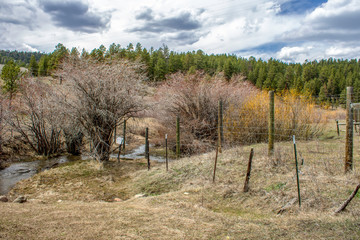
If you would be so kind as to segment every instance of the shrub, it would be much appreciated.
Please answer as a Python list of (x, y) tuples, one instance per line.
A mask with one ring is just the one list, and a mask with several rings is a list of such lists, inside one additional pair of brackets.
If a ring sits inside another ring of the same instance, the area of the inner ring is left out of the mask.
[(61, 87), (62, 97), (59, 101), (64, 105), (67, 110), (67, 115), (74, 117), (68, 120), (78, 122), (82, 127), (94, 146), (94, 152), (99, 161), (109, 161), (111, 147), (114, 141), (113, 135), (116, 127), (120, 125), (125, 120), (133, 116), (144, 109), (144, 105), (142, 100), (143, 94), (143, 88), (142, 81), (146, 78), (139, 72), (141, 65), (134, 62), (130, 63), (125, 61), (110, 61), (99, 62), (82, 59), (74, 59), (70, 58), (63, 61), (57, 74), (62, 77), (64, 83)]
[(219, 100), (223, 100), (223, 108), (226, 109), (232, 104), (236, 104), (241, 105), (245, 100), (249, 96), (257, 90), (251, 84), (234, 79), (231, 81), (226, 81), (218, 76), (210, 77), (202, 72), (197, 72), (194, 74), (189, 75), (178, 73), (174, 74), (168, 77), (168, 79), (164, 84), (160, 86), (156, 98), (159, 106), (155, 112), (155, 117), (159, 119), (165, 127), (167, 132), (170, 136), (170, 143), (175, 144), (176, 117), (179, 116), (181, 124), (181, 144), (183, 153), (187, 153), (202, 152), (207, 150), (209, 146), (213, 147), (217, 138), (218, 108)]
[[(316, 106), (311, 98), (302, 96), (293, 91), (286, 91), (275, 96), (275, 140), (290, 140), (292, 135), (296, 135), (297, 138), (308, 139), (318, 135), (322, 131), (321, 118), (321, 111)], [(228, 110), (225, 114), (224, 120), (225, 130), (225, 136), (228, 141), (244, 143), (244, 144), (260, 142), (265, 142), (268, 138), (268, 125), (269, 97), (268, 92), (261, 92), (254, 95), (241, 105), (233, 105), (229, 106)]]
[(57, 109), (57, 104), (52, 100), (53, 91), (48, 85), (34, 79), (24, 79), (23, 83), (20, 85), (20, 89), (22, 106), (11, 106), (8, 112), (6, 120), (15, 132), (19, 133), (23, 141), (29, 146), (38, 154), (47, 156), (58, 153), (61, 149), (61, 143), (60, 139), (61, 128), (60, 128), (62, 119)]

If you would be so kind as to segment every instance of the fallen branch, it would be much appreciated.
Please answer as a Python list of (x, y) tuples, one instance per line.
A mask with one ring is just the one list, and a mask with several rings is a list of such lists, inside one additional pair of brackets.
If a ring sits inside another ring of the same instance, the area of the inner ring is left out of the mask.
[(297, 198), (294, 198), (292, 199), (282, 207), (281, 208), (277, 213), (278, 215), (283, 213), (289, 209), (290, 209), (293, 204), (297, 201)]
[(360, 187), (360, 184), (358, 184), (355, 189), (347, 200), (333, 213), (337, 214), (343, 211), (344, 211), (347, 206), (356, 195)]

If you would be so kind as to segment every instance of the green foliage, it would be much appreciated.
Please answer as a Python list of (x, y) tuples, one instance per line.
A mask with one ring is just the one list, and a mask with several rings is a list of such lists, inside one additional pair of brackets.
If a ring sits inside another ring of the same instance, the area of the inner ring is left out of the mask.
[(38, 69), (39, 67), (34, 55), (32, 55), (30, 60), (29, 67), (30, 74), (33, 76), (37, 76), (38, 74)]
[(48, 55), (43, 53), (37, 52), (28, 52), (18, 51), (0, 50), (0, 64), (6, 64), (8, 61), (13, 60), (17, 65), (21, 67), (25, 67), (30, 63), (30, 59), (32, 55), (34, 55), (36, 60), (38, 61), (43, 55)]
[(18, 86), (17, 82), (20, 77), (21, 74), (20, 67), (15, 64), (11, 59), (10, 61), (6, 63), (2, 70), (1, 75), (1, 77), (4, 82), (3, 86), (2, 87), (4, 92), (8, 93), (10, 94), (10, 98), (11, 100), (12, 96), (16, 91), (18, 87)]
[[(70, 55), (82, 58), (91, 58), (101, 61), (108, 59), (127, 59), (133, 61), (141, 61), (147, 68), (147, 76), (150, 81), (164, 81), (168, 74), (179, 72), (186, 73), (192, 73), (196, 70), (200, 70), (211, 76), (222, 72), (226, 79), (230, 79), (235, 75), (239, 74), (261, 89), (266, 89), (278, 91), (289, 90), (293, 89), (300, 93), (310, 94), (314, 97), (320, 96), (323, 101), (329, 101), (334, 97), (339, 101), (340, 94), (349, 86), (354, 86), (354, 99), (360, 99), (360, 61), (356, 59), (348, 60), (326, 59), (318, 61), (306, 61), (302, 64), (298, 63), (285, 63), (272, 58), (266, 61), (252, 57), (246, 59), (235, 55), (219, 54), (215, 55), (213, 54), (209, 55), (201, 50), (185, 52), (177, 52), (171, 51), (165, 44), (158, 49), (150, 48), (149, 50), (145, 48), (138, 42), (135, 47), (131, 42), (125, 48), (118, 44), (113, 43), (107, 48), (103, 45), (93, 49), (89, 54), (84, 48), (81, 53), (75, 48), (70, 51), (63, 44), (59, 43), (53, 52), (49, 54), (0, 51), (0, 63), (5, 63), (13, 57), (18, 65), (30, 63), (30, 55), (35, 56), (35, 62), (33, 58), (29, 67), (33, 75), (45, 76), (50, 74), (66, 56)], [(37, 61), (39, 65), (39, 70), (35, 72)]]
[(48, 66), (48, 57), (45, 55), (43, 55), (40, 59), (38, 67), (38, 76), (47, 76)]

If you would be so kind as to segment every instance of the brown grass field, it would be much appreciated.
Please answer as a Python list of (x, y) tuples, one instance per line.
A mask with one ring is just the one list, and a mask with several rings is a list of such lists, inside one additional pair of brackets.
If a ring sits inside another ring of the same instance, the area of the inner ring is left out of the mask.
[[(354, 171), (345, 175), (343, 171), (344, 147), (344, 132), (339, 138), (334, 130), (335, 126), (331, 124), (331, 129), (321, 137), (315, 140), (298, 142), (299, 159), (304, 158), (304, 164), (300, 166), (300, 178), (302, 205), (300, 209), (296, 201), (280, 214), (277, 213), (286, 204), (297, 198), (297, 193), (293, 146), (292, 141), (277, 143), (274, 157), (267, 157), (267, 144), (256, 144), (249, 146), (235, 146), (229, 147), (219, 155), (217, 168), (216, 183), (211, 182), (215, 152), (170, 161), (170, 170), (166, 173), (164, 164), (152, 163), (152, 168), (148, 172), (145, 160), (122, 160), (119, 165), (114, 159), (103, 166), (91, 161), (73, 162), (38, 174), (31, 178), (18, 183), (8, 196), (12, 200), (19, 195), (26, 195), (29, 200), (25, 204), (9, 203), (0, 203), (0, 239), (360, 239), (360, 193), (355, 197), (344, 212), (336, 215), (332, 214), (350, 194), (360, 180), (360, 138), (358, 134), (354, 136)], [(249, 154), (251, 146), (255, 150), (249, 192), (242, 193)], [(134, 197), (139, 193), (146, 195), (142, 197)], [(122, 200), (114, 201), (115, 197)]]

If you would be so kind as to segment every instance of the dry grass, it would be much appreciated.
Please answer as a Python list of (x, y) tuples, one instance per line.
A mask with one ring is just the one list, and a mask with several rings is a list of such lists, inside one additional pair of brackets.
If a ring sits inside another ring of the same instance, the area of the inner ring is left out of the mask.
[[(277, 143), (275, 157), (267, 158), (267, 144), (259, 144), (228, 149), (219, 155), (216, 182), (212, 184), (212, 174), (215, 152), (170, 162), (170, 171), (165, 173), (165, 166), (160, 164), (147, 171), (144, 161), (124, 161), (119, 165), (111, 163), (100, 170), (97, 164), (86, 162), (78, 162), (44, 172), (17, 185), (11, 194), (25, 193), (32, 201), (22, 205), (10, 203), (0, 205), (0, 238), (9, 239), (204, 239), (360, 239), (360, 196), (355, 198), (344, 213), (337, 215), (331, 214), (348, 196), (360, 180), (360, 155), (357, 149), (360, 137), (356, 135), (354, 157), (355, 169), (351, 174), (343, 175), (344, 136), (337, 137), (333, 129), (321, 140), (298, 142), (299, 159), (304, 158), (304, 165), (300, 166), (300, 179), (302, 199), (301, 210), (295, 202), (287, 211), (277, 215), (280, 208), (297, 196), (292, 142)], [(242, 192), (249, 152), (252, 146), (255, 151), (252, 173), (250, 181), (250, 192), (246, 193)], [(145, 193), (149, 197), (141, 198), (132, 198), (137, 193)], [(115, 197), (123, 198), (123, 202), (108, 202)]]

